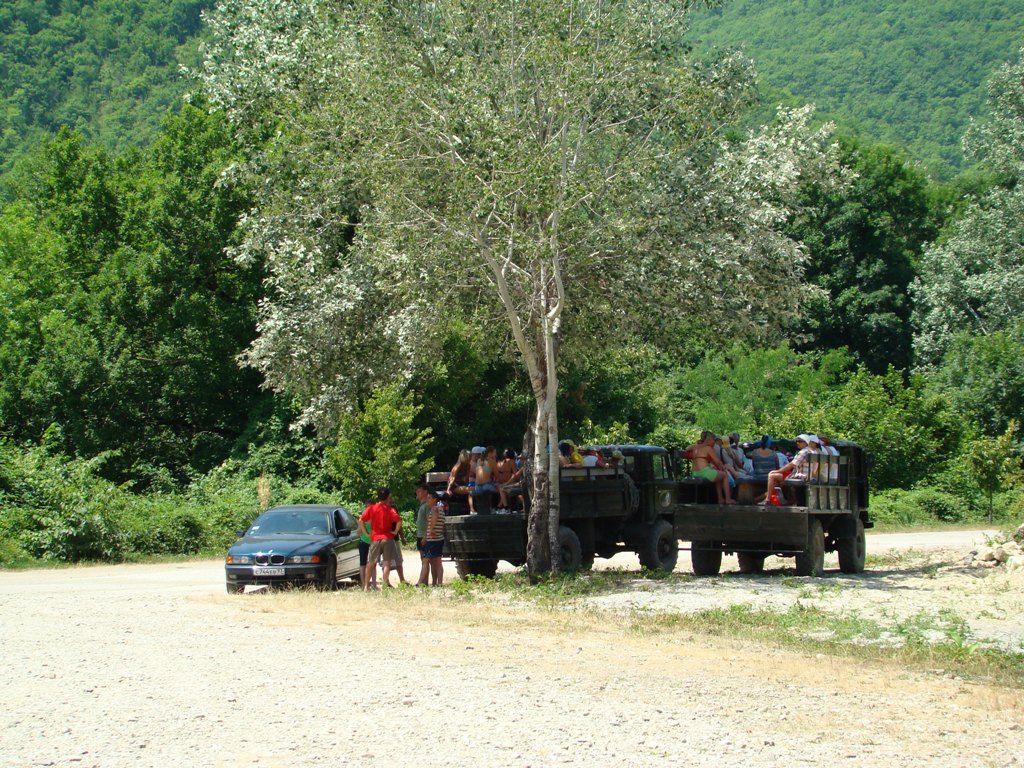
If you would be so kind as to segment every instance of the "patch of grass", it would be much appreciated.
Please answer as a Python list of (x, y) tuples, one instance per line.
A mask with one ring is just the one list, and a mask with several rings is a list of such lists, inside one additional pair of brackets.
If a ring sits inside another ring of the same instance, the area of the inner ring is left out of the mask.
[(628, 582), (630, 589), (637, 589), (637, 581), (689, 581), (693, 577), (644, 569), (639, 572), (614, 569), (548, 574), (534, 581), (523, 569), (510, 573), (502, 573), (491, 579), (475, 576), (451, 582), (451, 592), (456, 598), (467, 599), (498, 593), (539, 605), (561, 607), (568, 601), (595, 596), (621, 590)]
[(632, 628), (636, 633), (685, 632), (772, 643), (781, 647), (808, 653), (825, 653), (929, 671), (937, 669), (959, 677), (1024, 687), (1024, 647), (1017, 653), (981, 645), (971, 638), (966, 622), (952, 611), (942, 611), (937, 614), (920, 613), (908, 618), (895, 619), (890, 627), (856, 614), (837, 614), (800, 604), (783, 612), (756, 609), (749, 605), (736, 605), (689, 614), (678, 613), (644, 614), (635, 618)]

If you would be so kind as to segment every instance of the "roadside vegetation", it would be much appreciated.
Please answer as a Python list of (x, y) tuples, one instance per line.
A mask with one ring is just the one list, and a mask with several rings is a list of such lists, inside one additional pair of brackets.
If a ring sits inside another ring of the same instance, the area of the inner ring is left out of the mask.
[[(252, 67), (210, 69), (191, 99), (146, 125), (144, 149), (117, 146), (87, 126), (88, 81), (131, 79), (127, 63), (84, 44), (94, 38), (110, 43), (129, 27), (146, 39), (132, 65), (155, 74), (177, 48), (195, 64), (201, 0), (135, 4), (153, 24), (131, 24), (115, 0), (98, 4), (19, 1), (0, 11), (4, 62), (28, 82), (46, 68), (46, 85), (7, 95), (0, 233), (0, 566), (222, 553), (236, 531), (273, 503), (329, 501), (360, 509), (378, 484), (390, 485), (407, 520), (413, 511), (412, 486), (428, 468), (450, 469), (459, 450), (479, 443), (521, 449), (536, 395), (495, 315), (486, 269), (450, 267), (462, 248), (440, 238), (378, 244), (385, 269), (367, 278), (354, 232), (368, 195), (344, 173), (368, 159), (336, 142), (328, 165), (323, 135), (301, 102), (329, 79), (305, 56), (285, 60), (300, 86), (283, 102), (265, 56)], [(568, 217), (582, 234), (606, 239), (582, 243), (587, 275), (608, 276), (608, 263), (626, 267), (613, 302), (607, 283), (595, 282), (558, 339), (558, 431), (577, 442), (636, 442), (685, 446), (703, 429), (786, 438), (810, 430), (861, 443), (870, 454), (871, 516), (886, 529), (976, 524), (1011, 529), (1024, 520), (1019, 424), (1024, 416), (1024, 159), (1017, 139), (1024, 125), (1024, 61), (999, 65), (990, 77), (986, 111), (964, 136), (971, 173), (939, 183), (902, 151), (838, 126), (835, 142), (816, 132), (809, 142), (801, 111), (749, 135), (742, 127), (759, 108), (754, 72), (736, 58), (690, 60), (686, 45), (672, 58), (714, 104), (710, 111), (693, 106), (686, 129), (717, 138), (666, 176), (681, 196), (696, 176), (717, 206), (735, 214), (733, 174), (753, 163), (766, 174), (745, 201), (746, 225), (709, 208), (695, 223), (664, 214), (682, 198), (637, 198), (637, 184), (603, 209), (608, 216), (634, 215), (598, 232), (585, 205)], [(707, 268), (711, 241), (728, 264), (697, 276), (699, 308), (631, 300), (662, 293), (648, 266), (627, 260), (642, 252), (691, 275)], [(339, 62), (328, 27), (309, 29), (304, 4), (223, 3), (240, 14), (297, 12), (280, 22), (327, 61)], [(74, 71), (75, 99), (46, 118), (33, 97), (60, 92), (59, 71)], [(419, 283), (419, 268), (444, 276), (466, 273), (467, 293), (433, 294)], [(485, 166), (511, 146), (484, 124), (470, 146)], [(651, 256), (639, 224), (655, 220), (646, 206), (657, 208), (670, 247)], [(763, 289), (789, 255), (800, 265), (799, 288)], [(230, 92), (257, 115), (241, 129), (215, 100)], [(397, 254), (407, 280), (386, 297), (396, 322), (379, 328), (384, 291), (399, 279), (385, 261)], [(783, 149), (809, 168), (783, 180), (770, 176)], [(226, 62), (235, 62), (228, 23), (218, 32)], [(736, 242), (759, 254), (760, 273), (739, 257)], [(58, 22), (81, 45), (63, 46), (49, 24)], [(425, 313), (420, 328), (401, 325), (413, 304)], [(742, 279), (757, 303), (727, 292)], [(420, 260), (426, 240), (434, 250), (430, 270)], [(127, 102), (104, 110), (122, 123)], [(377, 125), (375, 114), (352, 114), (358, 124)], [(416, 181), (415, 192), (453, 187)], [(320, 106), (359, 101), (312, 98)], [(468, 178), (463, 200), (478, 199)], [(287, 206), (315, 206), (299, 216)]]

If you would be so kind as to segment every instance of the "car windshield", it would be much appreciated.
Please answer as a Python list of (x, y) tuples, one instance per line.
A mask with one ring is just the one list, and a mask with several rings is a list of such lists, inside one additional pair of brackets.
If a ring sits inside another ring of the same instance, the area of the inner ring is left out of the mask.
[(271, 510), (258, 518), (248, 530), (250, 536), (287, 533), (304, 534), (326, 534), (330, 532), (330, 518), (327, 512), (318, 510)]

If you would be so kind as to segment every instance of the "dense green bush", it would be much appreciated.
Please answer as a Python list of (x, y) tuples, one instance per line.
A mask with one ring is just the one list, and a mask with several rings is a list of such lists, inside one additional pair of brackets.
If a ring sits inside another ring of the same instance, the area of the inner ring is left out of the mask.
[(117, 559), (124, 554), (118, 534), (118, 516), (125, 506), (124, 490), (98, 476), (97, 472), (106, 457), (101, 456), (91, 460), (73, 460), (58, 454), (51, 454), (45, 446), (22, 451), (5, 441), (0, 444), (0, 502), (4, 509), (0, 524), (0, 536), (15, 542), (18, 547), (35, 558), (68, 561), (92, 559)]
[(852, 440), (863, 446), (873, 458), (870, 474), (872, 489), (905, 488), (930, 483), (935, 474), (946, 469), (949, 459), (958, 455), (960, 436), (956, 428), (957, 421), (944, 398), (927, 393), (920, 377), (906, 378), (894, 369), (880, 377), (862, 369), (847, 378), (842, 384), (817, 392), (797, 395), (779, 416), (766, 422), (770, 434), (789, 436), (810, 430), (829, 434), (832, 438)]
[(926, 487), (912, 490), (892, 489), (881, 491), (873, 495), (870, 501), (870, 514), (876, 522), (897, 525), (916, 525), (937, 522), (957, 522), (969, 516), (969, 507), (962, 499), (935, 488)]
[(210, 529), (198, 509), (188, 506), (185, 499), (178, 495), (160, 495), (134, 498), (132, 504), (127, 507), (120, 521), (120, 537), (125, 555), (192, 554), (200, 552), (207, 544)]
[[(246, 528), (265, 506), (288, 503), (336, 503), (336, 495), (313, 486), (296, 485), (272, 477), (254, 478), (236, 463), (229, 462), (199, 479), (186, 489), (140, 495), (127, 486), (118, 486), (99, 476), (103, 457), (87, 461), (68, 457), (43, 446), (18, 447), (5, 440), (0, 445), (0, 565), (9, 566), (29, 558), (67, 562), (94, 560), (117, 561), (143, 556), (220, 552), (234, 540), (235, 530)], [(262, 498), (259, 488), (261, 481), (266, 488)]]
[(430, 432), (416, 427), (414, 421), (423, 407), (414, 403), (411, 394), (404, 394), (399, 387), (391, 385), (377, 390), (360, 412), (346, 416), (342, 419), (336, 444), (326, 449), (325, 461), (328, 473), (345, 498), (359, 500), (375, 499), (376, 489), (382, 486), (389, 487), (397, 501), (413, 498), (413, 488), (433, 466), (433, 457), (429, 456)]

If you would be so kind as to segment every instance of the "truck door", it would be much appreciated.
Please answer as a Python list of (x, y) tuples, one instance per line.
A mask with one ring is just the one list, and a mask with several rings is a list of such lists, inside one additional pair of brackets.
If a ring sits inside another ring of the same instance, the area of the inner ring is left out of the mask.
[(661, 452), (651, 453), (650, 476), (641, 488), (641, 508), (646, 523), (652, 523), (659, 517), (670, 513), (676, 501), (676, 485), (669, 466), (667, 453)]

